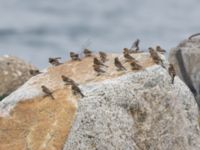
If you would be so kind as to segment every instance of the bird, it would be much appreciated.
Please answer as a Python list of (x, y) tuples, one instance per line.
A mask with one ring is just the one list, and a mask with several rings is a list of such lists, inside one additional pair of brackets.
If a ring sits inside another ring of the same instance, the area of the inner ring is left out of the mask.
[(53, 66), (57, 66), (63, 64), (59, 62), (59, 59), (61, 59), (61, 57), (56, 57), (54, 58), (49, 58), (49, 64), (50, 62)]
[(138, 39), (135, 40), (137, 41), (134, 41), (129, 51), (130, 52), (132, 53), (140, 51), (139, 50), (139, 46), (140, 40)]
[(56, 98), (54, 98), (52, 93), (46, 86), (42, 85), (41, 87), (43, 92), (48, 96), (49, 96), (54, 100)]
[(92, 56), (92, 51), (86, 48), (85, 48), (83, 52), (86, 57), (88, 57)]
[(114, 64), (118, 69), (119, 71), (126, 70), (126, 69), (119, 60), (118, 56), (117, 58), (116, 56), (114, 60)]
[(156, 46), (156, 51), (158, 52), (165, 53), (167, 51), (163, 49), (159, 46)]
[(73, 84), (72, 86), (71, 84), (71, 88), (72, 90), (74, 95), (80, 94), (82, 97), (85, 97), (84, 94), (83, 94), (78, 86)]
[(128, 53), (124, 53), (124, 57), (126, 60), (127, 61), (135, 61), (137, 60)]
[(37, 75), (41, 73), (38, 69), (32, 69), (28, 71), (30, 72), (29, 73), (33, 76)]
[(151, 47), (150, 46), (149, 51), (150, 55), (156, 64), (161, 64), (161, 65), (164, 69), (165, 67), (162, 60), (158, 54), (157, 51), (156, 51)]
[(78, 84), (73, 80), (66, 76), (62, 75), (61, 77), (62, 79), (65, 83), (65, 85), (74, 85), (78, 86)]
[(75, 61), (78, 60), (80, 61), (82, 59), (79, 58), (79, 54), (73, 53), (75, 52), (70, 52), (70, 55), (71, 59)]
[(107, 54), (104, 52), (100, 51), (99, 53), (101, 61), (104, 63), (107, 61)]
[(169, 64), (169, 66), (168, 70), (169, 74), (171, 77), (171, 83), (174, 84), (174, 79), (176, 75), (176, 72), (174, 67), (173, 64)]
[(129, 54), (130, 53), (128, 48), (124, 48), (123, 50), (123, 54)]
[(98, 73), (97, 76), (101, 75), (101, 73), (105, 73), (105, 71), (101, 69), (101, 66), (96, 64), (93, 64), (93, 67), (94, 71)]
[(143, 68), (143, 67), (136, 62), (137, 61), (132, 61), (130, 64), (132, 68), (132, 70), (139, 70)]
[(94, 64), (103, 66), (107, 67), (109, 67), (105, 65), (99, 60), (95, 57), (94, 56), (93, 62)]

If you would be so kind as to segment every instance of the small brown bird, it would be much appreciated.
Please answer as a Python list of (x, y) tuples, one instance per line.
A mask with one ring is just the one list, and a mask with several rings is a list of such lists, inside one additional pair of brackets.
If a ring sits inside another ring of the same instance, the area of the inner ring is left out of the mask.
[(46, 86), (42, 85), (41, 87), (43, 92), (48, 96), (49, 96), (54, 100), (56, 98), (54, 98), (52, 93)]
[(131, 61), (135, 61), (137, 60), (128, 53), (124, 53), (124, 58), (127, 59), (125, 60), (130, 62)]
[(98, 73), (97, 76), (101, 75), (101, 73), (105, 73), (105, 71), (101, 69), (101, 66), (96, 64), (93, 64), (93, 67), (94, 71)]
[(118, 71), (126, 70), (126, 69), (119, 60), (119, 58), (117, 57), (115, 57), (114, 62), (115, 66), (117, 67)]
[(136, 62), (134, 61), (133, 60), (130, 64), (132, 68), (132, 70), (139, 70), (143, 68), (143, 67)]
[(79, 54), (72, 52), (70, 52), (70, 56), (72, 60), (76, 61), (77, 60), (81, 61), (80, 57), (79, 59)]
[(174, 84), (174, 79), (176, 75), (176, 72), (174, 66), (171, 64), (169, 64), (169, 66), (168, 70), (169, 74), (171, 77), (171, 83)]
[(160, 62), (163, 67), (164, 67), (163, 62), (159, 55), (158, 55), (157, 51), (156, 51), (152, 48), (150, 46), (149, 51), (149, 52), (152, 58), (156, 64), (160, 64)]
[(85, 57), (89, 57), (92, 56), (92, 51), (86, 48), (85, 48), (83, 52), (85, 56)]
[(104, 52), (100, 51), (99, 53), (101, 61), (104, 63), (107, 61), (107, 54)]
[(28, 71), (30, 72), (29, 73), (33, 76), (37, 75), (41, 73), (38, 69), (32, 69)]
[(156, 51), (161, 53), (165, 53), (167, 51), (163, 49), (159, 46), (156, 46)]
[(61, 77), (62, 79), (65, 83), (65, 85), (74, 85), (78, 86), (78, 84), (73, 80), (66, 76), (62, 75)]
[(129, 54), (129, 49), (128, 48), (124, 48), (123, 50), (123, 54)]
[(57, 57), (55, 58), (49, 58), (49, 64), (50, 62), (53, 66), (57, 66), (63, 64), (59, 62), (59, 59), (61, 59), (61, 57)]
[(93, 62), (94, 64), (103, 66), (107, 67), (109, 67), (105, 65), (99, 60), (95, 57), (94, 56)]
[(132, 45), (129, 51), (131, 53), (138, 52), (139, 50), (139, 46), (140, 40), (138, 38)]
[(73, 84), (71, 87), (72, 90), (74, 95), (80, 94), (83, 98), (84, 96), (84, 94), (83, 94), (78, 86)]

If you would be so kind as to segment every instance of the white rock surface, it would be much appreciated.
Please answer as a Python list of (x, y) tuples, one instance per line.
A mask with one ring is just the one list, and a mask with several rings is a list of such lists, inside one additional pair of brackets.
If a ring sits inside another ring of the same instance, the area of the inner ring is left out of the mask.
[(198, 120), (198, 107), (192, 94), (186, 85), (177, 77), (175, 79), (175, 85), (170, 84), (171, 79), (166, 70), (159, 66), (155, 65), (154, 66), (137, 73), (131, 73), (112, 80), (108, 80), (94, 84), (89, 84), (81, 87), (85, 93), (86, 97), (78, 101), (78, 110), (76, 118), (64, 147), (64, 150), (200, 150), (200, 132)]
[(179, 77), (186, 83), (193, 93), (196, 99), (199, 106), (200, 108), (200, 58), (200, 39), (199, 37), (195, 37), (191, 39), (187, 39), (183, 41), (176, 47), (170, 50), (169, 57), (169, 62), (173, 64), (174, 64), (176, 71)]

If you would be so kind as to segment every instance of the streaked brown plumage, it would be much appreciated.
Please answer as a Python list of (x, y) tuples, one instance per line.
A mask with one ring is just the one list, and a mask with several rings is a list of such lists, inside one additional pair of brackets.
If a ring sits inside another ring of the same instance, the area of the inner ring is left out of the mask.
[(29, 73), (33, 76), (37, 75), (41, 73), (38, 69), (32, 69), (28, 71), (30, 72)]
[(85, 56), (85, 57), (89, 57), (92, 56), (92, 51), (86, 48), (86, 50), (85, 48), (83, 52)]
[(163, 49), (159, 46), (156, 46), (156, 51), (161, 53), (165, 53), (167, 51)]
[(123, 54), (129, 54), (129, 49), (128, 48), (124, 48), (123, 50)]
[(71, 88), (72, 90), (74, 95), (80, 94), (83, 98), (84, 96), (84, 94), (83, 94), (78, 86), (73, 84), (72, 86), (71, 84)]
[(94, 56), (93, 63), (97, 65), (101, 65), (107, 67), (109, 67), (104, 64), (99, 60), (95, 57)]
[(79, 58), (79, 54), (72, 52), (70, 52), (70, 55), (71, 59), (75, 61), (78, 60), (80, 61), (82, 59)]
[(101, 73), (105, 73), (105, 71), (101, 69), (101, 66), (96, 64), (93, 64), (93, 68), (96, 73), (97, 71), (97, 76), (101, 75)]
[(115, 57), (114, 62), (115, 65), (119, 71), (123, 70), (127, 70), (126, 69), (119, 60), (119, 58), (117, 57)]
[(149, 51), (150, 55), (156, 64), (160, 64), (160, 62), (162, 66), (163, 65), (163, 61), (162, 60), (158, 54), (157, 51), (156, 51), (152, 48), (150, 46)]
[(136, 62), (134, 61), (133, 61), (130, 63), (132, 70), (139, 70), (143, 68), (143, 67)]
[(137, 60), (128, 53), (124, 53), (124, 58), (127, 59), (125, 60), (130, 62), (131, 61), (135, 61)]
[(49, 96), (54, 100), (56, 98), (54, 98), (52, 93), (46, 86), (42, 85), (41, 87), (43, 92), (48, 96)]
[(169, 74), (171, 77), (171, 83), (174, 84), (174, 79), (176, 75), (176, 72), (174, 66), (171, 64), (169, 64), (169, 66), (168, 70)]
[(61, 77), (65, 84), (66, 85), (74, 85), (78, 86), (78, 84), (73, 80), (66, 76), (62, 75)]
[(57, 57), (55, 58), (49, 58), (49, 64), (50, 62), (53, 66), (57, 66), (63, 64), (59, 62), (59, 59), (61, 59), (61, 57)]
[(104, 63), (107, 61), (107, 54), (104, 52), (100, 51), (99, 53), (101, 61)]

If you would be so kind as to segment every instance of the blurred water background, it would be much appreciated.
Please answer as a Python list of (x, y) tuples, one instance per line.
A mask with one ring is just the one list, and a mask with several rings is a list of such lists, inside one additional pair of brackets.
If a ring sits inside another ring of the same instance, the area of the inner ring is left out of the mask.
[(125, 47), (130, 47), (133, 41), (137, 38), (141, 38), (141, 47), (144, 49), (159, 44), (164, 48), (169, 49), (177, 45), (179, 41), (180, 41), (192, 34), (200, 31), (200, 23), (199, 19), (200, 15), (200, 0), (0, 0), (0, 55), (8, 54), (17, 56), (41, 68), (47, 67), (48, 61), (47, 63), (48, 57), (58, 56), (62, 56), (65, 61), (68, 57), (69, 50), (80, 52), (86, 47), (96, 51), (102, 50), (103, 51), (120, 52)]

